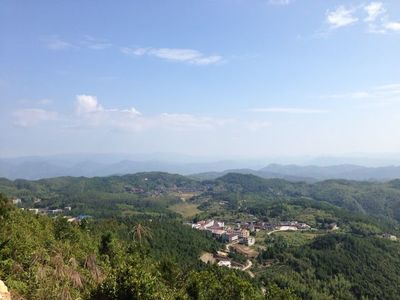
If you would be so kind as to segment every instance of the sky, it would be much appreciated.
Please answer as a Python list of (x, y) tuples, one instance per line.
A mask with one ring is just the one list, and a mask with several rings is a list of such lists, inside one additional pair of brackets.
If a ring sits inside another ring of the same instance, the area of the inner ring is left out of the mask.
[(0, 157), (73, 153), (175, 153), (195, 156), (229, 158), (240, 157), (248, 159), (278, 155), (339, 155), (347, 153), (400, 153), (400, 1), (270, 0), (155, 0), (117, 1), (0, 0)]

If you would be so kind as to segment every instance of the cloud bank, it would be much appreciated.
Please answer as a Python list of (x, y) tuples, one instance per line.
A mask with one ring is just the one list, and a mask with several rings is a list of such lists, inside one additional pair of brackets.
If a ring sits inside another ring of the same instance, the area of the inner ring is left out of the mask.
[(24, 109), (18, 110), (14, 112), (14, 125), (21, 127), (31, 127), (37, 125), (42, 122), (47, 121), (53, 121), (57, 119), (58, 115), (56, 112), (44, 110), (45, 109), (33, 108), (27, 108), (29, 109)]

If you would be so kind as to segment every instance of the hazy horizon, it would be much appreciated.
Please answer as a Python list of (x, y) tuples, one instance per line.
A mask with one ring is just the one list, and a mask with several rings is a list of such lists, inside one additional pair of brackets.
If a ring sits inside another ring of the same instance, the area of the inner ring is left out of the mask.
[(0, 156), (0, 161), (4, 161), (17, 163), (41, 161), (44, 162), (62, 162), (72, 164), (76, 163), (89, 162), (108, 164), (119, 163), (124, 161), (137, 162), (143, 162), (173, 164), (183, 165), (188, 164), (215, 164), (224, 163), (227, 165), (231, 164), (233, 167), (248, 168), (256, 169), (275, 164), (280, 165), (323, 166), (356, 165), (366, 167), (377, 167), (400, 166), (400, 153), (348, 153), (340, 155), (292, 156), (261, 156), (257, 157), (245, 156), (229, 156), (229, 154), (222, 156), (199, 156), (180, 153), (166, 152), (131, 153), (105, 152), (74, 152), (72, 153), (59, 153), (36, 155), (6, 156)]

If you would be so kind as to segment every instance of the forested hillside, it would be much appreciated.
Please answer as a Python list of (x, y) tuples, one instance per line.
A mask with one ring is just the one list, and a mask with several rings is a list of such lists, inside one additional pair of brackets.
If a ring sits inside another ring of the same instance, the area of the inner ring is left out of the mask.
[(276, 262), (261, 275), (261, 282), (275, 283), (281, 287), (289, 288), (303, 299), (359, 299), (363, 298), (370, 299), (399, 299), (400, 273), (400, 244), (374, 237), (369, 237), (346, 234), (332, 234), (316, 238), (311, 242), (298, 247), (292, 247), (281, 240), (270, 241), (270, 248), (263, 253), (258, 259), (261, 264), (271, 260)]
[[(201, 251), (219, 248), (216, 243), (202, 234), (174, 221), (137, 219), (90, 221), (75, 225), (69, 223), (63, 218), (51, 219), (45, 216), (32, 215), (13, 208), (10, 202), (0, 195), (0, 278), (4, 280), (13, 295), (13, 299), (208, 299), (262, 299), (261, 290), (244, 273), (200, 264), (197, 258)], [(273, 292), (287, 292), (274, 287)]]
[[(0, 180), (0, 189), (14, 204), (1, 195), (0, 262), (0, 277), (7, 285), (16, 299), (114, 299), (339, 299), (400, 299), (400, 245), (396, 238), (400, 235), (399, 226), (400, 180), (381, 183), (332, 180), (311, 184), (299, 182), (295, 183), (279, 179), (264, 179), (253, 175), (231, 174), (210, 181), (197, 181), (178, 175), (163, 173), (140, 173), (132, 175), (97, 178), (58, 178), (35, 181), (18, 180), (14, 181)], [(243, 223), (248, 228), (258, 224), (260, 230), (251, 232), (256, 244), (247, 248), (255, 255), (231, 252), (228, 258), (238, 266), (238, 270), (203, 263), (199, 258), (204, 254), (214, 255), (226, 249), (226, 242), (217, 238), (209, 231), (198, 231), (185, 224), (210, 219), (223, 221), (233, 228)], [(292, 231), (278, 228), (283, 224), (306, 224), (305, 230)]]
[(132, 175), (88, 178), (80, 177), (61, 177), (36, 181), (20, 180), (10, 181), (6, 179), (0, 179), (0, 191), (11, 197), (15, 197), (22, 198), (25, 207), (36, 207), (43, 208), (47, 207), (56, 208), (62, 208), (70, 205), (74, 210), (76, 214), (83, 213), (94, 215), (113, 216), (118, 212), (125, 210), (129, 211), (133, 206), (136, 210), (143, 211), (165, 212), (165, 208), (169, 205), (176, 203), (179, 199), (179, 193), (183, 191), (202, 190), (201, 183), (179, 175), (157, 172), (150, 173), (139, 173)]
[(215, 196), (217, 192), (234, 202), (234, 197), (241, 197), (258, 199), (264, 201), (285, 201), (303, 197), (319, 201), (327, 202), (351, 212), (365, 214), (398, 222), (400, 221), (400, 179), (382, 183), (339, 180), (330, 180), (310, 184), (302, 182), (291, 182), (280, 179), (265, 179), (252, 175), (237, 174), (231, 173), (211, 181), (197, 181), (183, 176), (157, 172), (151, 173), (140, 173), (132, 175), (88, 178), (63, 177), (36, 181), (0, 179), (0, 191), (10, 197), (16, 197), (23, 198), (25, 204), (32, 206), (35, 199), (39, 198), (42, 202), (36, 203), (36, 207), (59, 207), (72, 206), (76, 211), (98, 215), (101, 212), (110, 216), (117, 211), (128, 210), (134, 206), (135, 210), (165, 212), (165, 208), (179, 202), (182, 195), (188, 192), (194, 195), (211, 193)]
[(233, 195), (251, 199), (259, 199), (259, 202), (292, 200), (302, 198), (312, 199), (321, 202), (326, 202), (354, 213), (366, 214), (379, 218), (391, 220), (396, 222), (400, 222), (400, 180), (395, 180), (383, 183), (371, 182), (364, 182), (340, 180), (331, 180), (310, 184), (299, 182), (290, 182), (280, 179), (265, 179), (252, 175), (247, 175), (230, 173), (222, 177), (210, 182), (213, 187), (213, 192), (230, 193), (232, 200)]

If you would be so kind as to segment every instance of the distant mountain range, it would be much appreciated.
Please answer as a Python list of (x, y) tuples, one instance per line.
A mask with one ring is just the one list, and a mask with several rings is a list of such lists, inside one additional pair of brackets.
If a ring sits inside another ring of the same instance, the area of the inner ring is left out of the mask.
[(355, 165), (318, 166), (281, 165), (275, 164), (271, 164), (259, 170), (245, 169), (232, 169), (221, 172), (206, 172), (192, 175), (193, 178), (204, 180), (217, 178), (229, 173), (252, 174), (264, 178), (278, 178), (290, 181), (298, 181), (313, 182), (331, 179), (341, 179), (363, 181), (386, 181), (398, 178), (400, 178), (400, 166), (370, 167), (366, 167)]
[(210, 162), (206, 161), (192, 162), (189, 158), (185, 158), (178, 162), (174, 162), (170, 159), (162, 160), (157, 160), (152, 157), (132, 157), (120, 155), (87, 155), (74, 155), (42, 157), (32, 157), (0, 159), (0, 177), (11, 179), (28, 179), (32, 180), (63, 176), (83, 176), (88, 177), (130, 174), (140, 172), (158, 171), (186, 175), (196, 179), (205, 180), (218, 178), (228, 173), (250, 174), (265, 178), (279, 178), (291, 181), (298, 181), (313, 182), (330, 179), (364, 180), (371, 181), (385, 181), (400, 178), (400, 166), (368, 167), (351, 164), (340, 164), (331, 166), (270, 164), (262, 169), (262, 162), (246, 161), (220, 161)]
[(178, 162), (174, 162), (167, 158), (164, 160), (157, 160), (150, 157), (139, 157), (99, 155), (76, 155), (72, 156), (31, 157), (0, 159), (0, 177), (4, 177), (10, 179), (27, 179), (32, 180), (64, 176), (72, 176), (77, 177), (82, 176), (89, 177), (130, 174), (140, 172), (144, 172), (159, 171), (184, 175), (212, 171), (222, 172), (227, 169), (234, 168), (241, 168), (250, 164), (253, 168), (256, 164), (249, 162), (222, 161), (210, 162), (193, 162), (185, 158)]

